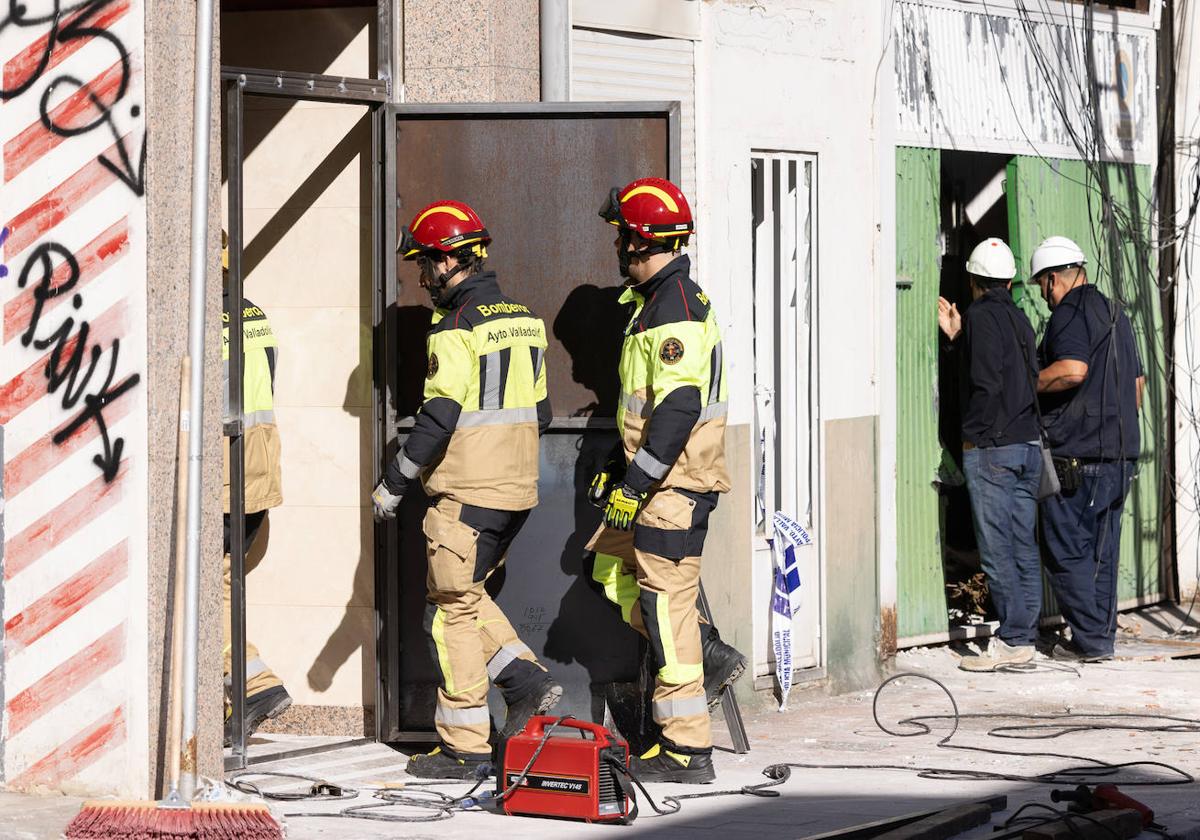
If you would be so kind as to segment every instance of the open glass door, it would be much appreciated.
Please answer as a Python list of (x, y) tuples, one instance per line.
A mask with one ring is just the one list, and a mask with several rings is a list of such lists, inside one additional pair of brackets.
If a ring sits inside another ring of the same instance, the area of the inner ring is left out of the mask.
[[(228, 389), (232, 420), (224, 429), (230, 445), (230, 542), (231, 666), (228, 687), (233, 735), (227, 770), (298, 754), (267, 745), (250, 753), (243, 724), (247, 683), (273, 667), (295, 698), (312, 708), (314, 698), (333, 697), (327, 708), (360, 708), (359, 740), (363, 738), (376, 693), (376, 629), (373, 581), (376, 535), (370, 521), (369, 492), (382, 452), (372, 336), (380, 319), (382, 213), (380, 178), (384, 145), (381, 130), (386, 88), (380, 81), (226, 67), (222, 69), (229, 260), (227, 287), (229, 301), (245, 300), (266, 312), (280, 346), (271, 372), (282, 447), (283, 503), (272, 508), (246, 557), (245, 428), (242, 407), (243, 381), (242, 340), (253, 337), (254, 324), (243, 325), (243, 306), (229, 305)], [(261, 659), (246, 663), (247, 613), (246, 565), (259, 565), (251, 579), (251, 638), (260, 647)], [(324, 744), (325, 749), (347, 744), (344, 739)], [(322, 148), (320, 131), (329, 136), (329, 148)], [(338, 107), (313, 110), (316, 103)]]
[[(638, 638), (600, 596), (584, 546), (598, 524), (600, 513), (585, 500), (587, 484), (615, 442), (616, 364), (626, 319), (612, 246), (613, 235), (596, 213), (611, 188), (646, 174), (679, 179), (679, 103), (644, 102), (388, 106), (383, 187), (388, 190), (385, 242), (396, 242), (396, 230), (431, 200), (448, 197), (464, 199), (479, 211), (493, 237), (488, 261), (506, 292), (527, 305), (546, 322), (550, 343), (545, 360), (555, 421), (541, 442), (539, 503), (511, 548), (494, 596), (523, 638), (566, 688), (557, 712), (602, 720), (607, 684), (636, 680)], [(398, 527), (388, 528), (376, 569), (381, 624), (379, 717), (381, 738), (388, 741), (431, 741), (437, 677), (423, 626), (426, 566), (421, 520), (427, 500), (412, 492), (402, 503)], [(386, 325), (382, 364), (387, 386), (385, 433), (389, 458), (402, 442), (419, 406), (426, 369), (424, 339), (432, 310), (411, 263), (397, 263), (394, 253), (385, 262)], [(492, 697), (493, 709), (504, 709), (501, 699)]]

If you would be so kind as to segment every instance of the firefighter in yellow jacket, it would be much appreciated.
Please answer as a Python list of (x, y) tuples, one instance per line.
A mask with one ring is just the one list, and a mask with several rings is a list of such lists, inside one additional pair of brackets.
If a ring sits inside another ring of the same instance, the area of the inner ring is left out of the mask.
[(600, 215), (619, 229), (616, 243), (620, 271), (627, 283), (620, 300), (632, 306), (619, 361), (621, 393), (616, 414), (622, 451), (594, 481), (592, 497), (605, 500), (604, 522), (587, 547), (595, 553), (594, 577), (630, 624), (647, 638), (657, 670), (651, 712), (662, 729), (661, 741), (630, 764), (641, 781), (704, 783), (714, 780), (709, 712), (722, 693), (744, 671), (747, 660), (699, 618), (700, 555), (718, 494), (731, 489), (723, 455), (727, 393), (722, 342), (709, 297), (690, 279), (690, 259), (680, 251), (695, 228), (688, 202), (676, 185), (659, 178), (642, 178), (612, 192)]
[[(247, 555), (267, 516), (267, 510), (282, 505), (280, 455), (280, 440), (274, 416), (273, 393), (278, 347), (265, 312), (243, 297), (243, 397), (242, 416), (245, 472), (244, 493), (245, 526), (243, 548)], [(247, 738), (266, 720), (282, 713), (293, 702), (281, 681), (261, 659), (255, 646), (246, 640), (246, 668), (245, 733)], [(224, 630), (223, 653), (226, 692), (232, 688), (231, 601), (230, 441), (224, 438)], [(232, 420), (229, 390), (230, 302), (226, 285), (223, 304), (224, 420)], [(232, 738), (231, 708), (226, 706), (225, 745), (230, 747)], [(226, 235), (223, 230), (222, 266), (224, 280), (229, 266)]]
[(490, 237), (480, 218), (467, 204), (441, 200), (419, 211), (403, 234), (400, 249), (403, 258), (419, 262), (422, 286), (429, 291), (436, 309), (427, 342), (427, 370), (423, 404), (408, 439), (372, 495), (377, 519), (393, 518), (410, 482), (420, 477), (431, 502), (424, 519), (428, 561), (426, 627), (441, 676), (434, 721), (442, 743), (430, 753), (412, 757), (406, 772), (426, 778), (472, 778), (491, 759), (488, 687), (494, 681), (509, 707), (500, 739), (516, 733), (532, 715), (548, 711), (563, 694), (485, 590), (485, 581), (504, 561), (507, 550), (537, 503), (539, 439), (551, 420), (544, 359), (547, 342), (544, 324), (524, 305), (502, 294), (494, 272), (482, 270)]

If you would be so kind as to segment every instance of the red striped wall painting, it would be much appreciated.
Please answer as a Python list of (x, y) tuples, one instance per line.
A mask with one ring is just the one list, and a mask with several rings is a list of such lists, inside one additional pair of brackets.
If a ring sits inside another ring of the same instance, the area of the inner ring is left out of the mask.
[(68, 4), (14, 4), (0, 30), (0, 406), (0, 535), (0, 785), (15, 790), (44, 789), (95, 795), (145, 796), (149, 783), (146, 580), (145, 230), (144, 5), (138, 0), (84, 0)]

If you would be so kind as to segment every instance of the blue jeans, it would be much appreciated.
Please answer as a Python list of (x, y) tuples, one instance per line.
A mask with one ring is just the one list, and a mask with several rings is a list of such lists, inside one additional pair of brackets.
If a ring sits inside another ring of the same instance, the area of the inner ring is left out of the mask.
[(1034, 644), (1037, 638), (1042, 592), (1041, 563), (1036, 535), (1037, 495), (1041, 473), (1040, 447), (1035, 443), (1021, 443), (997, 447), (964, 450), (964, 471), (970, 496), (975, 531), (982, 567), (987, 577), (991, 599), (999, 619), (999, 638), (1009, 645), (1022, 646)]
[(1062, 615), (1070, 627), (1075, 645), (1086, 655), (1111, 655), (1114, 649), (1117, 607), (1117, 576), (1123, 506), (1135, 471), (1134, 461), (1114, 461), (1081, 465), (1081, 486), (1074, 491), (1041, 502), (1043, 531), (1048, 551), (1046, 567)]

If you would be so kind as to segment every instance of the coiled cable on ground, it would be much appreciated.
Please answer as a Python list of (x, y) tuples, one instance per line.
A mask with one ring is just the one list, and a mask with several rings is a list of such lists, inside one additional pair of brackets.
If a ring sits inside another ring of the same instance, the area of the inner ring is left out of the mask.
[[(1056, 758), (1073, 763), (1046, 773), (1025, 774), (904, 764), (873, 763), (855, 764), (782, 762), (769, 765), (761, 771), (768, 781), (727, 790), (669, 795), (656, 802), (639, 779), (617, 760), (608, 762), (630, 784), (631, 806), (636, 809), (633, 787), (640, 791), (656, 814), (665, 816), (680, 812), (683, 801), (738, 795), (779, 797), (778, 787), (790, 780), (793, 770), (890, 770), (916, 773), (919, 778), (952, 781), (997, 781), (1049, 785), (1073, 785), (1106, 782), (1129, 786), (1165, 786), (1195, 783), (1193, 775), (1168, 763), (1156, 761), (1110, 762), (1090, 757), (1051, 752), (1010, 750), (951, 743), (965, 720), (1034, 721), (995, 726), (984, 734), (989, 737), (1017, 740), (1048, 740), (1082, 732), (1117, 731), (1173, 734), (1200, 732), (1200, 720), (1175, 716), (1129, 713), (962, 713), (953, 692), (938, 679), (914, 672), (901, 672), (890, 677), (877, 687), (872, 702), (873, 723), (886, 734), (900, 738), (934, 735), (933, 721), (950, 721), (950, 731), (935, 742), (937, 748), (1023, 759)], [(556, 727), (569, 716), (564, 716), (549, 726), (522, 773), (498, 796), (488, 791), (475, 796), (488, 777), (482, 776), (467, 793), (457, 797), (422, 788), (446, 782), (418, 782), (397, 790), (379, 790), (374, 795), (380, 802), (351, 806), (337, 812), (293, 813), (286, 817), (358, 818), (392, 822), (428, 822), (451, 818), (456, 812), (477, 807), (496, 807), (516, 789), (531, 769)], [(949, 702), (952, 713), (909, 716), (888, 725), (880, 716), (880, 700), (889, 686), (902, 679), (925, 680), (940, 688)], [(290, 801), (309, 799), (348, 798), (263, 792), (253, 785), (233, 781), (249, 772), (231, 778), (231, 784), (244, 792)], [(427, 810), (432, 813), (418, 816), (383, 811), (394, 806)], [(289, 774), (260, 774), (282, 776), (316, 782), (321, 780)], [(1083, 814), (1070, 814), (1069, 819), (1095, 821)], [(1024, 806), (1008, 819), (1010, 824), (1030, 806)], [(1039, 804), (1058, 815), (1068, 813)], [(1134, 771), (1166, 771), (1162, 773), (1130, 773)]]

